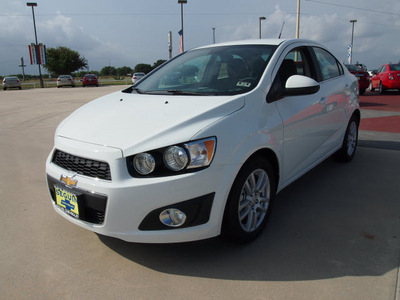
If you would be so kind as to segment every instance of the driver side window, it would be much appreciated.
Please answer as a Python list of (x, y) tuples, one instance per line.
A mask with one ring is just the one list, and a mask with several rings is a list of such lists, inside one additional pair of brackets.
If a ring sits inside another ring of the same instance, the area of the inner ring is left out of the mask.
[(290, 51), (285, 57), (280, 66), (276, 76), (274, 80), (269, 93), (267, 97), (267, 101), (270, 102), (278, 100), (285, 96), (285, 86), (288, 78), (294, 75), (301, 75), (309, 77), (314, 79), (314, 73), (311, 66), (310, 61), (307, 54), (307, 49), (303, 48), (297, 48)]

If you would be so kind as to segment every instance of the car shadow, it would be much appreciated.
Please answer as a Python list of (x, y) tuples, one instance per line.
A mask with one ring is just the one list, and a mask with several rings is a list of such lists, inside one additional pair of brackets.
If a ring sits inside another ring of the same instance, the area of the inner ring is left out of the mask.
[(398, 198), (400, 188), (396, 181), (396, 168), (389, 168), (395, 164), (400, 165), (400, 158), (389, 151), (360, 147), (352, 163), (342, 164), (329, 159), (289, 186), (279, 194), (266, 229), (256, 241), (244, 245), (217, 238), (197, 242), (174, 244), (137, 244), (99, 235), (99, 239), (108, 247), (127, 259), (151, 269), (168, 274), (230, 280), (275, 281), (296, 281), (322, 279), (349, 276), (378, 276), (398, 267), (398, 254), (400, 250), (400, 220), (398, 216), (400, 205)]
[(360, 101), (359, 106), (360, 104), (360, 108), (376, 107), (383, 106), (388, 106), (387, 104), (379, 103), (372, 103), (364, 102)]

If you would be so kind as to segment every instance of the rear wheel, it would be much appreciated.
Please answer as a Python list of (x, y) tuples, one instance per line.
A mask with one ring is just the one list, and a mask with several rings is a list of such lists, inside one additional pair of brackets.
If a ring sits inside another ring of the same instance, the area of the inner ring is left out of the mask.
[(348, 161), (352, 160), (355, 154), (358, 140), (358, 131), (359, 123), (358, 118), (354, 115), (353, 115), (348, 124), (344, 138), (342, 146), (337, 152), (333, 154), (333, 158), (338, 161), (348, 162)]
[(255, 239), (263, 230), (270, 214), (272, 203), (275, 197), (275, 181), (273, 169), (268, 161), (260, 157), (257, 157), (249, 161), (243, 166), (235, 180), (230, 192), (225, 210), (222, 231), (222, 235), (232, 240), (243, 243), (249, 242)]

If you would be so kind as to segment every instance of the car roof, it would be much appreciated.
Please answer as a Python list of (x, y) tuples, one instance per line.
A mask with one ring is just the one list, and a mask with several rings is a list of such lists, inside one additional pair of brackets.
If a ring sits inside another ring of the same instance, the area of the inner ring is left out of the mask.
[(315, 45), (324, 46), (314, 41), (305, 39), (251, 39), (247, 40), (243, 40), (213, 44), (196, 48), (195, 49), (209, 48), (213, 47), (226, 46), (252, 45), (275, 45), (273, 46), (288, 45), (294, 43), (310, 44)]

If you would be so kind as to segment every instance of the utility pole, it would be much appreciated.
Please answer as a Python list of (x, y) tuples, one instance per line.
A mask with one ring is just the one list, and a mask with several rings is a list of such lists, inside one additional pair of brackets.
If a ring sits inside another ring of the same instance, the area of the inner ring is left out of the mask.
[(261, 22), (262, 20), (266, 20), (266, 18), (264, 17), (259, 17), (259, 39), (261, 39)]
[(215, 44), (215, 29), (217, 28), (214, 27), (212, 28), (213, 32), (213, 44)]
[(169, 31), (168, 36), (168, 43), (169, 55), (169, 59), (173, 58), (172, 57), (172, 33), (173, 32)]
[(299, 39), (300, 23), (300, 0), (298, 0), (297, 3), (297, 16), (296, 31), (296, 39)]
[(25, 76), (24, 67), (26, 67), (26, 65), (24, 65), (24, 59), (22, 56), (20, 59), (20, 63), (19, 67), (22, 67), (23, 79), (24, 82), (25, 80)]
[(358, 21), (356, 20), (350, 20), (350, 23), (352, 23), (352, 32), (351, 41), (350, 56), (350, 63), (349, 61), (350, 65), (352, 62), (352, 58), (353, 46), (354, 30), (354, 23)]
[[(28, 1), (27, 6), (33, 7), (32, 8), (33, 22), (34, 26), (35, 40), (35, 48), (36, 53), (39, 53), (38, 46), (38, 42), (36, 28), (35, 20), (34, 9), (37, 5), (37, 3), (29, 2)], [(41, 66), (40, 61), (38, 65), (39, 71), (40, 84), (41, 88), (44, 88), (44, 85), (41, 72)]]
[(178, 4), (182, 5), (181, 6), (181, 34), (182, 32), (181, 37), (182, 45), (181, 50), (183, 54), (184, 51), (184, 37), (183, 20), (183, 4), (186, 4), (187, 2), (187, 0), (178, 0)]

